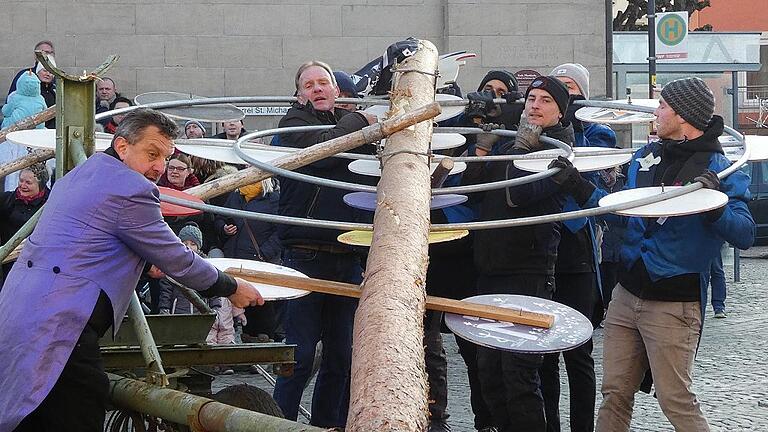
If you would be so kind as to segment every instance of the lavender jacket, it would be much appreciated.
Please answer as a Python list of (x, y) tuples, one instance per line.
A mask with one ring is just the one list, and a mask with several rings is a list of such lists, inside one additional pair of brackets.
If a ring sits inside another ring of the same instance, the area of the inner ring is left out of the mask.
[(0, 432), (11, 431), (44, 400), (57, 380), (92, 312), (102, 290), (113, 304), (115, 332), (121, 322), (146, 260), (155, 264), (167, 274), (194, 289), (206, 290), (218, 281), (219, 271), (183, 245), (162, 219), (157, 186), (115, 158), (100, 152), (56, 182), (37, 227), (29, 239), (0, 292), (0, 413)]

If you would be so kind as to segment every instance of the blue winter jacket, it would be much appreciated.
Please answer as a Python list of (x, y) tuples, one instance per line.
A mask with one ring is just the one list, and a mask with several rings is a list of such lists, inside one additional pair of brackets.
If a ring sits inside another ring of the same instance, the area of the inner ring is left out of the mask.
[[(649, 276), (653, 282), (666, 278), (693, 273), (708, 273), (711, 260), (719, 253), (724, 240), (741, 249), (747, 249), (753, 244), (755, 233), (755, 223), (747, 207), (750, 196), (749, 188), (750, 178), (740, 170), (721, 180), (721, 189), (729, 198), (722, 215), (716, 220), (709, 222), (706, 213), (667, 218), (656, 230), (647, 230), (647, 222), (643, 218), (635, 217), (628, 218), (627, 227), (621, 252), (621, 263), (628, 271), (638, 259), (642, 259)], [(635, 153), (630, 164), (627, 182), (628, 189), (652, 185), (647, 180), (653, 178), (655, 165), (647, 172), (641, 172), (638, 160), (652, 153), (656, 156), (661, 155), (661, 143), (655, 142), (643, 147)], [(730, 162), (722, 153), (711, 153), (706, 168), (719, 173), (729, 166)], [(702, 290), (706, 290), (706, 284), (702, 284)]]

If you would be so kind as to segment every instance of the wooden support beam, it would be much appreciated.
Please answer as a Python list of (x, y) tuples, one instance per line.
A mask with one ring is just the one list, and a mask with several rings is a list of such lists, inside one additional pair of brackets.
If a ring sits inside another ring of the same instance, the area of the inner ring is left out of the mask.
[[(478, 317), (544, 328), (551, 328), (554, 322), (554, 316), (549, 314), (477, 304), (451, 299), (433, 296), (426, 296), (426, 309), (444, 312)], [(229, 268), (225, 272), (233, 276), (252, 282), (335, 295), (358, 298), (362, 295), (361, 286), (346, 283), (310, 278), (237, 268)]]
[[(386, 121), (368, 126), (361, 130), (330, 140), (323, 142), (276, 159), (269, 163), (277, 167), (293, 170), (333, 155), (353, 149), (367, 143), (379, 140), (415, 124), (436, 117), (440, 112), (440, 106), (433, 100), (402, 116), (397, 116)], [(186, 190), (185, 192), (199, 197), (204, 200), (229, 192), (239, 187), (257, 182), (272, 176), (270, 172), (251, 167)]]

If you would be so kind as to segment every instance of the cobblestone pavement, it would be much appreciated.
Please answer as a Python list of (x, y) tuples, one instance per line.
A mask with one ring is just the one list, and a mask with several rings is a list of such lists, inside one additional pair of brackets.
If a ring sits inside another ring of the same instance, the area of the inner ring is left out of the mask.
[[(694, 386), (713, 431), (768, 431), (768, 354), (765, 331), (768, 327), (768, 295), (766, 284), (768, 277), (768, 259), (745, 259), (741, 260), (741, 282), (732, 283), (732, 267), (726, 266), (728, 280), (727, 319), (713, 319), (712, 307), (708, 307), (702, 340), (694, 370)], [(452, 335), (444, 335), (445, 344), (449, 357), (449, 422), (453, 431), (473, 431), (473, 420), (468, 398), (468, 386), (465, 370)], [(673, 431), (653, 397), (640, 392), (636, 398), (632, 431)], [(214, 390), (233, 384), (245, 382), (271, 391), (269, 384), (257, 375), (237, 374), (232, 376), (220, 377), (214, 381)], [(602, 329), (595, 331), (595, 347), (594, 352), (599, 387), (602, 376)], [(562, 376), (561, 417), (564, 432), (568, 430), (568, 389), (564, 375)], [(305, 392), (303, 407), (310, 408), (311, 390)], [(765, 255), (753, 252), (752, 257)], [(598, 405), (602, 398), (598, 393)]]

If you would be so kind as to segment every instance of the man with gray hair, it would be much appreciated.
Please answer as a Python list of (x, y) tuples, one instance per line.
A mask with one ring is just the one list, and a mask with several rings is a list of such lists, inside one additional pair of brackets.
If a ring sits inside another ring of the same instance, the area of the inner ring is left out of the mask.
[(710, 431), (709, 426), (692, 389), (692, 369), (703, 322), (707, 285), (703, 277), (725, 241), (741, 249), (749, 248), (754, 241), (755, 223), (747, 207), (750, 178), (740, 170), (720, 180), (716, 174), (731, 165), (717, 140), (724, 130), (723, 118), (714, 114), (714, 95), (701, 78), (685, 78), (670, 82), (662, 89), (659, 109), (655, 111), (659, 141), (650, 143), (636, 152), (630, 163), (627, 179), (627, 188), (665, 185), (674, 186), (700, 181), (707, 188), (724, 192), (729, 198), (725, 206), (703, 213), (685, 216), (653, 218), (629, 217), (621, 253), (622, 273), (614, 290), (605, 321), (603, 397), (595, 428), (600, 432), (629, 431), (635, 394), (649, 368), (652, 375), (658, 401), (664, 414), (677, 431)]
[(226, 296), (238, 307), (263, 304), (260, 294), (251, 284), (223, 273), (182, 244), (164, 221), (160, 209), (159, 192), (155, 184), (164, 171), (166, 159), (174, 153), (173, 139), (178, 135), (178, 126), (162, 113), (148, 109), (140, 109), (127, 115), (116, 130), (110, 149), (94, 155), (56, 182), (39, 221), (0, 292), (0, 346), (13, 348), (0, 351), (0, 381), (4, 384), (0, 397), (0, 431), (32, 431), (55, 430), (96, 432), (102, 430), (109, 387), (99, 352), (99, 338), (111, 327), (116, 331), (123, 319), (140, 275), (150, 261), (163, 272), (207, 297)]
[[(296, 344), (294, 374), (289, 377), (278, 377), (273, 396), (287, 419), (296, 420), (302, 394), (311, 373), (317, 342), (323, 341), (322, 360), (314, 389), (311, 424), (321, 427), (345, 427), (349, 402), (352, 330), (357, 301), (349, 298), (319, 293), (311, 294), (288, 302), (285, 313), (286, 343)], [(303, 148), (357, 131), (377, 121), (375, 117), (363, 112), (350, 112), (334, 106), (339, 90), (331, 68), (323, 62), (311, 61), (300, 66), (294, 78), (298, 99), (279, 123), (279, 127), (319, 125), (332, 125), (330, 129), (280, 135), (280, 145)], [(358, 284), (363, 280), (360, 258), (351, 247), (338, 243), (337, 238), (342, 231), (280, 224), (277, 231), (283, 246), (283, 264), (315, 278)], [(282, 177), (278, 214), (288, 216), (350, 222), (355, 219), (353, 210), (342, 201), (344, 190), (310, 184)], [(323, 178), (352, 182), (352, 175), (344, 159), (328, 158), (313, 163), (297, 171)]]

